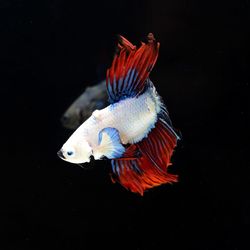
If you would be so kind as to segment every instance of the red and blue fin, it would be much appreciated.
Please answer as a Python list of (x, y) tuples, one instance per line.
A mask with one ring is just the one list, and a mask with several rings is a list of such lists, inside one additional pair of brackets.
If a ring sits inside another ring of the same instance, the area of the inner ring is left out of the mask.
[(115, 159), (111, 161), (112, 165), (112, 179), (114, 182), (118, 182), (127, 189), (133, 192), (143, 195), (144, 191), (146, 190), (165, 183), (170, 183), (177, 182), (177, 175), (174, 175), (167, 172), (168, 168), (171, 164), (170, 160), (176, 146), (178, 137), (170, 130), (164, 121), (159, 119), (154, 129), (149, 133), (148, 137), (141, 141), (135, 146), (139, 149), (140, 155), (137, 159), (129, 160), (125, 158), (123, 159)]
[(156, 62), (158, 55), (160, 43), (156, 41), (152, 33), (149, 33), (147, 39), (147, 43), (143, 43), (138, 49), (126, 39), (122, 36), (119, 37), (118, 50), (113, 60), (111, 67), (107, 70), (106, 83), (110, 103), (115, 103), (122, 99), (129, 97), (133, 97), (139, 95), (144, 89), (146, 81)]

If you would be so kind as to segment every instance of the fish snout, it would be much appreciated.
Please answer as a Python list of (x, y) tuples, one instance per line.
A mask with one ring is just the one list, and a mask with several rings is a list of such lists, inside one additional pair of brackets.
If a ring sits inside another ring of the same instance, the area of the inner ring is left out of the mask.
[(57, 153), (58, 157), (62, 158), (60, 159), (65, 159), (65, 158), (63, 154), (62, 150), (59, 150)]

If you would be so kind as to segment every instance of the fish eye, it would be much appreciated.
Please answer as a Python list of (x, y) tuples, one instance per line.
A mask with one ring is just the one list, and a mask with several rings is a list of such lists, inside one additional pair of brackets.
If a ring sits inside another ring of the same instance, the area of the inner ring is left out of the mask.
[(69, 156), (73, 156), (74, 154), (74, 152), (70, 150), (71, 151), (67, 151), (67, 155)]

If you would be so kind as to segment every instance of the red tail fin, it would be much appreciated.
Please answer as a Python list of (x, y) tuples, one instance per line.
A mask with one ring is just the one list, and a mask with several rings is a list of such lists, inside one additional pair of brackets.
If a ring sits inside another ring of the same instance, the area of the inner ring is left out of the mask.
[(167, 173), (167, 169), (170, 164), (171, 166), (170, 159), (171, 157), (177, 142), (176, 136), (166, 127), (162, 121), (158, 121), (155, 128), (151, 131), (147, 138), (137, 144), (141, 154), (140, 158), (133, 160), (120, 159), (118, 160), (112, 160), (112, 166), (114, 175), (112, 180), (118, 182), (126, 188), (133, 192), (143, 195), (145, 190), (162, 184), (167, 183), (177, 182), (177, 176), (172, 174)]

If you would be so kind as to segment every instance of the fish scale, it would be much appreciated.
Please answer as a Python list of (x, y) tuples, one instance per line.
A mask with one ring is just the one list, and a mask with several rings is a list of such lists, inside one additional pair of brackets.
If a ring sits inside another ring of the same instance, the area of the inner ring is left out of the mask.
[(149, 131), (153, 128), (157, 118), (157, 109), (159, 104), (157, 103), (157, 99), (151, 88), (148, 91), (136, 98), (128, 98), (117, 103), (110, 105), (104, 109), (98, 111), (93, 113), (91, 117), (85, 122), (81, 129), (81, 133), (84, 134), (86, 139), (92, 139), (92, 147), (98, 146), (98, 138), (97, 135), (93, 142), (93, 134), (98, 135), (98, 132), (107, 127), (115, 128), (119, 131), (122, 143), (124, 144), (131, 143), (129, 144), (135, 143), (139, 141), (146, 136)]

